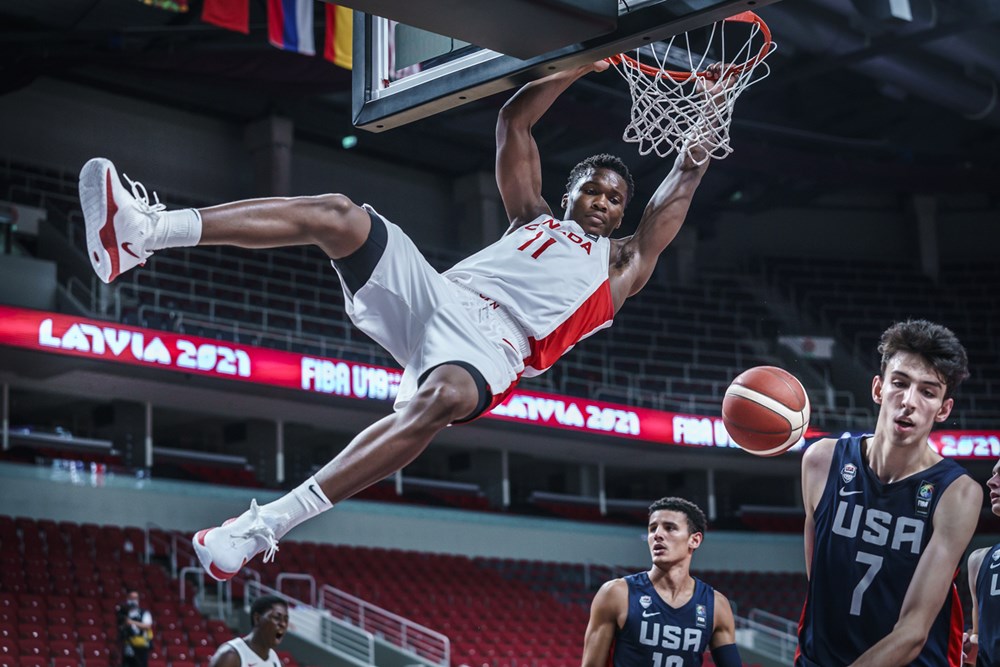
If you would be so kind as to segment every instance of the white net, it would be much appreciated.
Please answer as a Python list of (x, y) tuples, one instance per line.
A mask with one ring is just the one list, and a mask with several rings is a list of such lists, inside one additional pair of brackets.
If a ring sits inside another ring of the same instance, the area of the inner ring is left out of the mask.
[[(713, 158), (722, 160), (731, 153), (729, 128), (736, 100), (746, 88), (766, 77), (771, 72), (764, 60), (775, 48), (765, 27), (755, 16), (748, 13), (714, 24), (708, 32), (707, 45), (696, 50), (688, 33), (676, 35), (668, 43), (642, 47), (630, 59), (626, 54), (609, 60), (629, 84), (632, 100), (631, 117), (622, 137), (625, 141), (638, 144), (638, 152), (643, 156), (654, 152), (661, 157), (686, 152), (699, 165)], [(703, 74), (715, 62), (725, 63), (728, 83), (716, 85)], [(733, 41), (739, 44), (734, 53)]]

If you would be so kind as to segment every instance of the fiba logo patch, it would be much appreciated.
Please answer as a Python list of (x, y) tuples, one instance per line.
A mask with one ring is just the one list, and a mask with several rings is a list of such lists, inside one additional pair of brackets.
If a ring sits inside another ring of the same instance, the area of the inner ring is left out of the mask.
[(647, 595), (642, 595), (639, 600), (640, 605), (645, 609), (649, 608), (652, 602), (651, 597)]
[(849, 483), (856, 477), (857, 471), (857, 466), (851, 463), (845, 464), (840, 473), (843, 481), (845, 484)]
[(925, 517), (929, 516), (934, 493), (934, 484), (926, 481), (921, 481), (917, 489), (915, 507), (915, 512), (917, 516)]
[(698, 604), (696, 607), (696, 627), (703, 628), (707, 628), (707, 611), (705, 605)]

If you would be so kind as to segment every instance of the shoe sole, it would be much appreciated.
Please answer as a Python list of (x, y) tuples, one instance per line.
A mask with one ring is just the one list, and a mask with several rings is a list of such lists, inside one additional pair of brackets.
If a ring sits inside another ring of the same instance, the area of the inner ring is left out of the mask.
[[(113, 176), (114, 168), (110, 161), (103, 158), (94, 158), (87, 162), (81, 171), (79, 181), (79, 193), (85, 221), (88, 253), (89, 258), (97, 276), (105, 283), (110, 283), (118, 274), (119, 261), (117, 237), (114, 226), (114, 215), (117, 211), (117, 206), (111, 197)], [(110, 206), (115, 208), (109, 211)]]
[[(196, 554), (204, 570), (213, 578), (218, 581), (227, 581), (236, 575), (239, 570), (232, 572), (227, 572), (217, 567), (212, 560), (211, 552), (204, 543), (205, 537), (207, 533), (215, 529), (203, 529), (195, 534), (192, 539), (192, 544)], [(225, 526), (237, 519), (235, 517), (229, 519), (219, 527)], [(247, 563), (245, 559), (240, 569)]]

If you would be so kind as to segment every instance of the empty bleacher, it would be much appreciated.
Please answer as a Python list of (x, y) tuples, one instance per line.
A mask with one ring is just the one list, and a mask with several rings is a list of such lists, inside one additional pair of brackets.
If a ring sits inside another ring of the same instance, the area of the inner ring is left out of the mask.
[(897, 262), (846, 260), (835, 263), (777, 257), (764, 263), (767, 280), (818, 322), (850, 350), (865, 367), (876, 371), (879, 361), (876, 350), (880, 334), (893, 322), (910, 318), (931, 320), (952, 328), (968, 350), (971, 376), (959, 390), (957, 405), (951, 419), (965, 428), (1000, 426), (1000, 345), (1000, 323), (994, 315), (1000, 307), (1000, 295), (994, 287), (1000, 283), (1000, 272), (995, 264), (987, 262), (943, 264), (938, 281), (933, 281), (913, 266)]
[[(190, 584), (185, 586), (185, 602), (181, 600), (180, 586), (159, 563), (143, 561), (146, 550), (146, 533), (140, 528), (0, 516), (0, 667), (108, 667), (121, 663), (116, 611), (130, 589), (139, 592), (141, 607), (149, 609), (154, 619), (154, 643), (150, 655), (149, 667), (205, 667), (218, 646), (237, 635), (222, 621), (205, 617), (191, 602), (194, 590)], [(170, 540), (165, 532), (151, 529), (149, 542), (153, 557), (167, 558)], [(285, 667), (299, 667), (295, 658), (288, 652), (281, 653)]]

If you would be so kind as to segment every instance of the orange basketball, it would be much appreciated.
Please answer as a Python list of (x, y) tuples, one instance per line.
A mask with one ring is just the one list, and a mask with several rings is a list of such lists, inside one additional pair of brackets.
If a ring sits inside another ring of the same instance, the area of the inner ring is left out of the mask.
[(757, 456), (774, 456), (782, 453), (800, 440), (808, 426), (810, 415), (810, 404), (804, 388), (797, 378), (781, 368), (770, 366), (759, 366), (747, 370), (734, 379), (725, 394), (722, 407), (722, 418), (731, 439), (743, 449)]

